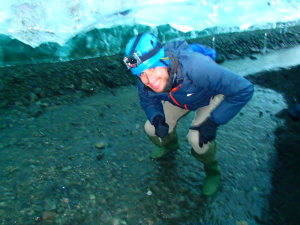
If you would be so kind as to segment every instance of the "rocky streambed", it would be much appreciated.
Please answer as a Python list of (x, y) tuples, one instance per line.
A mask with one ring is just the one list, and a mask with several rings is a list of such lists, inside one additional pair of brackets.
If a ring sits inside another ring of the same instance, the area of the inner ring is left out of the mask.
[(298, 224), (300, 220), (299, 215), (300, 186), (298, 177), (299, 171), (299, 121), (295, 121), (288, 115), (288, 107), (293, 104), (294, 97), (299, 95), (299, 66), (246, 75), (255, 85), (255, 95), (249, 104), (230, 122), (219, 129), (217, 142), (222, 174), (223, 187), (219, 194), (212, 198), (204, 199), (201, 194), (201, 188), (204, 175), (202, 166), (190, 155), (190, 148), (185, 137), (192, 118), (192, 113), (181, 120), (178, 126), (181, 148), (164, 160), (156, 161), (150, 160), (148, 155), (153, 147), (143, 132), (145, 116), (139, 105), (136, 88), (132, 85), (135, 81), (118, 63), (119, 55), (104, 60), (98, 59), (75, 61), (65, 63), (32, 65), (6, 68), (1, 69), (0, 177), (0, 224), (168, 224), (236, 224), (240, 225), (265, 224)]

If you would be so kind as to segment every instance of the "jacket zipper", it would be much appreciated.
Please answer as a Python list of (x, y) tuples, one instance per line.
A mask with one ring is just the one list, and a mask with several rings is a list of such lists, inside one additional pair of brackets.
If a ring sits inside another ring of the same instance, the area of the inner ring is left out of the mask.
[[(171, 90), (169, 93), (169, 95), (173, 102), (177, 105), (181, 107), (182, 107), (182, 105), (174, 98), (173, 93), (174, 92), (180, 89), (182, 85), (181, 83), (180, 85), (179, 85)], [(185, 103), (183, 106), (186, 110), (189, 110), (187, 105)]]

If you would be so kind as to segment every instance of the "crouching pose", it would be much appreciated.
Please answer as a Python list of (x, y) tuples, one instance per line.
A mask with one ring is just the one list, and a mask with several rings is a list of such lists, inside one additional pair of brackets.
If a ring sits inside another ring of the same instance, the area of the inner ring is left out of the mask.
[(145, 130), (150, 139), (157, 147), (150, 155), (151, 158), (158, 159), (173, 151), (177, 150), (179, 146), (176, 131), (177, 122), (185, 115), (191, 111), (195, 111), (195, 115), (188, 132), (187, 137), (191, 147), (191, 153), (198, 160), (203, 163), (206, 174), (203, 184), (202, 194), (208, 196), (215, 194), (219, 189), (221, 185), (221, 177), (216, 154), (216, 145), (215, 141), (217, 128), (221, 125), (226, 123), (236, 115), (251, 98), (254, 90), (253, 85), (246, 79), (220, 66), (210, 57), (195, 50), (195, 46), (188, 45), (186, 41), (172, 41), (162, 46), (159, 41), (154, 35), (147, 33), (142, 33), (130, 39), (126, 46), (125, 55), (123, 60), (127, 67), (138, 79), (138, 88), (141, 106), (145, 112), (148, 119), (145, 124)]

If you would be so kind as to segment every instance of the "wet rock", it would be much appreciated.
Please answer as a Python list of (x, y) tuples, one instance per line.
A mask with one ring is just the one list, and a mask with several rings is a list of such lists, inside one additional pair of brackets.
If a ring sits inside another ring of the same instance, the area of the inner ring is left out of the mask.
[(8, 105), (8, 101), (6, 100), (2, 100), (4, 101), (0, 101), (0, 108), (4, 108)]
[(295, 104), (294, 104), (290, 107), (289, 107), (288, 111), (291, 118), (295, 120), (300, 120), (300, 96), (296, 98), (295, 99)]
[(126, 221), (116, 218), (114, 218), (112, 222), (113, 225), (127, 225), (128, 223)]
[(0, 91), (3, 91), (4, 90), (4, 86), (3, 81), (0, 81)]
[(18, 171), (20, 169), (18, 167), (12, 166), (8, 166), (7, 168), (6, 166), (6, 171), (10, 174), (11, 174)]
[(72, 169), (72, 167), (71, 166), (67, 166), (61, 169), (63, 170), (61, 171), (66, 172)]
[(38, 97), (35, 93), (30, 93), (29, 96), (30, 101), (33, 102), (37, 101)]
[(79, 122), (75, 121), (71, 122), (71, 125), (74, 126), (79, 126), (81, 124)]
[(82, 79), (81, 84), (81, 90), (85, 91), (87, 94), (90, 94), (94, 92), (95, 90), (94, 91), (94, 86), (90, 83), (88, 82), (84, 79)]
[(56, 205), (56, 201), (53, 199), (46, 199), (45, 202), (45, 207), (44, 205), (45, 210), (49, 211), (54, 210), (55, 210), (57, 206)]
[(239, 57), (233, 54), (227, 54), (226, 57), (227, 59), (232, 60), (236, 59)]
[(250, 55), (249, 58), (253, 60), (257, 60), (258, 58), (256, 56)]
[(143, 157), (138, 157), (138, 161), (141, 162), (145, 160), (145, 158)]
[(58, 150), (61, 150), (65, 148), (65, 146), (63, 145), (60, 145), (56, 146), (57, 151)]
[(74, 90), (75, 89), (75, 85), (73, 84), (69, 84), (64, 86), (66, 87), (64, 88)]
[(219, 63), (223, 63), (225, 61), (225, 57), (221, 55), (217, 55), (216, 62)]
[[(2, 143), (0, 143), (0, 149), (3, 149), (6, 145)], [(1, 127), (0, 125), (0, 129), (3, 129)]]
[(52, 211), (46, 211), (42, 213), (42, 220), (51, 223), (49, 222), (54, 222), (54, 221), (56, 217), (56, 213)]
[(251, 47), (250, 50), (251, 53), (260, 53), (260, 49), (259, 48)]
[(63, 198), (63, 200), (62, 200), (65, 204), (69, 204), (70, 202), (69, 198)]
[(6, 214), (4, 210), (0, 209), (0, 217), (2, 217)]
[(45, 108), (49, 107), (49, 103), (44, 102), (40, 102), (40, 106), (43, 108)]
[(246, 221), (242, 220), (243, 221), (239, 221), (235, 224), (240, 225), (248, 225), (248, 223)]
[(29, 216), (33, 216), (35, 213), (36, 212), (32, 209), (27, 209), (29, 210), (25, 210), (23, 211), (24, 215), (25, 213)]
[(33, 92), (36, 96), (40, 98), (45, 96), (45, 93), (44, 92), (41, 88), (37, 87), (39, 88), (35, 88)]
[(95, 200), (96, 198), (97, 197), (93, 194), (90, 194), (89, 197), (90, 200)]
[(106, 146), (107, 145), (103, 142), (99, 142), (95, 144), (95, 147), (98, 149), (104, 149)]
[(29, 107), (28, 112), (28, 114), (34, 117), (37, 117), (41, 115), (43, 111), (43, 109), (40, 104), (33, 104)]
[(75, 156), (71, 155), (67, 157), (69, 158), (67, 159), (71, 160), (75, 159)]
[(86, 70), (85, 68), (85, 72), (89, 73), (90, 74), (94, 73), (93, 72), (91, 69), (87, 68)]
[(2, 201), (1, 203), (0, 201), (0, 207), (6, 207), (7, 206), (6, 202)]
[(148, 190), (146, 194), (149, 196), (151, 196), (153, 194), (151, 190)]
[(40, 223), (42, 220), (43, 219), (39, 216), (35, 217), (34, 220), (35, 222)]
[(97, 160), (99, 161), (103, 159), (104, 157), (104, 153), (101, 153), (97, 155)]

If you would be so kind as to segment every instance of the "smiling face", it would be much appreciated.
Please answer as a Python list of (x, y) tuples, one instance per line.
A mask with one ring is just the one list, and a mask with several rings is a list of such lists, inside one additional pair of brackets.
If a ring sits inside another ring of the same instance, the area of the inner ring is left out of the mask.
[(163, 92), (166, 86), (168, 81), (169, 75), (167, 67), (155, 67), (143, 71), (141, 75), (140, 74), (140, 78), (143, 84), (152, 89), (154, 92), (159, 93)]

